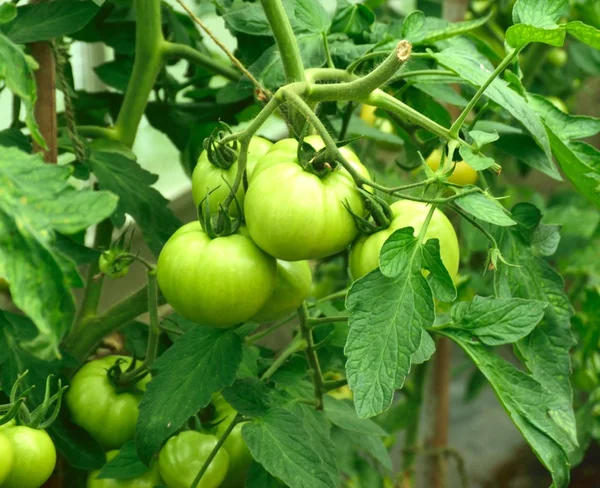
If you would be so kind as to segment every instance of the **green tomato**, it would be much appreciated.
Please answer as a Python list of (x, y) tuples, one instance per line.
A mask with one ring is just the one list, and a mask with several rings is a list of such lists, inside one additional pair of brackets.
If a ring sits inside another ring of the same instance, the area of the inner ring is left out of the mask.
[[(223, 445), (229, 456), (229, 466), (223, 486), (229, 488), (244, 488), (248, 470), (253, 458), (243, 438), (241, 431), (244, 423), (239, 423), (233, 429), (225, 441)], [(214, 433), (217, 438), (220, 438), (234, 419), (237, 413), (219, 392), (212, 397), (212, 404), (215, 410), (213, 422), (217, 424)]]
[[(100, 471), (98, 470), (94, 471), (89, 474), (87, 479), (86, 488), (153, 488), (157, 485), (161, 485), (162, 481), (157, 463), (153, 463), (149, 469), (142, 475), (138, 477), (130, 479), (116, 479), (104, 478), (98, 479), (96, 478)], [(119, 451), (114, 449), (106, 454), (107, 462), (115, 458)]]
[(107, 371), (119, 359), (123, 359), (122, 369), (126, 368), (131, 362), (131, 358), (120, 356), (109, 356), (86, 363), (75, 375), (65, 396), (65, 401), (75, 423), (79, 425), (87, 431), (106, 449), (112, 449), (117, 448), (133, 438), (138, 417), (138, 407), (147, 384), (150, 380), (149, 374), (145, 377), (130, 391), (118, 392), (108, 376)]
[[(350, 251), (349, 266), (351, 277), (355, 280), (367, 274), (378, 267), (380, 250), (387, 239), (394, 231), (406, 227), (413, 227), (416, 236), (419, 232), (428, 214), (430, 207), (425, 203), (402, 200), (391, 205), (393, 217), (391, 223), (388, 228), (367, 236), (362, 236), (355, 242)], [(460, 256), (458, 240), (454, 229), (450, 221), (440, 210), (436, 209), (429, 224), (425, 237), (425, 242), (429, 239), (435, 238), (439, 239), (441, 258), (448, 272), (453, 279), (457, 276)]]
[(180, 314), (188, 319), (201, 324), (216, 327), (228, 327), (250, 319), (263, 307), (273, 292), (276, 283), (277, 269), (276, 260), (259, 249), (245, 233), (245, 228), (239, 233), (225, 237), (210, 238), (203, 230), (199, 222), (195, 221), (185, 225), (173, 234), (161, 251), (157, 266), (157, 276), (159, 285), (163, 294), (172, 307)]
[[(0, 432), (8, 441), (12, 447), (13, 459), (12, 468), (1, 488), (40, 488), (50, 477), (56, 464), (56, 452), (54, 444), (45, 430), (39, 430), (24, 426), (17, 426), (10, 424), (6, 427), (0, 428)], [(3, 449), (0, 453), (4, 456)]]
[(548, 53), (547, 58), (548, 62), (554, 66), (559, 67), (564, 66), (567, 62), (568, 58), (568, 54), (564, 49), (558, 48), (552, 48)]
[[(345, 207), (344, 202), (358, 215), (365, 215), (364, 202), (349, 173), (341, 167), (321, 177), (303, 169), (297, 159), (298, 142), (293, 139), (285, 139), (273, 145), (271, 149), (257, 164), (251, 177), (245, 203), (247, 224), (250, 235), (257, 245), (276, 258), (291, 261), (322, 258), (344, 250), (358, 234), (354, 219)], [(350, 149), (343, 147), (339, 149), (352, 166), (364, 177), (369, 177), (366, 169)], [(310, 136), (304, 139), (316, 149), (323, 147), (323, 141), (317, 136)]]
[(312, 282), (312, 275), (310, 267), (307, 261), (300, 261), (292, 262), (277, 260), (277, 278), (275, 288), (272, 295), (267, 302), (261, 309), (251, 320), (260, 323), (265, 323), (281, 319), (289, 315), (297, 309), (308, 296), (310, 293)]
[(0, 431), (0, 454), (1, 452), (0, 461), (0, 486), (6, 480), (12, 468), (14, 461), (14, 455), (12, 446), (8, 438)]
[[(194, 431), (185, 431), (176, 436), (169, 439), (160, 452), (159, 457), (160, 474), (166, 484), (171, 488), (189, 488), (206, 460), (218, 442), (215, 436), (204, 434)], [(226, 449), (220, 449), (209, 465), (197, 488), (218, 488), (225, 478), (229, 462), (229, 458)]]
[(129, 266), (131, 263), (131, 259), (118, 259), (121, 254), (121, 250), (113, 250), (111, 249), (102, 253), (99, 259), (99, 270), (112, 279), (117, 279), (128, 274)]
[[(200, 155), (198, 162), (192, 174), (192, 194), (196, 208), (209, 194), (210, 213), (216, 213), (219, 208), (219, 204), (223, 202), (227, 197), (230, 191), (229, 185), (233, 185), (237, 172), (238, 165), (236, 160), (227, 170), (214, 165), (209, 161), (207, 151), (203, 151)], [(253, 170), (258, 161), (272, 146), (271, 142), (260, 137), (253, 137), (249, 145), (246, 170), (249, 179), (252, 174)], [(243, 185), (241, 185), (236, 194), (239, 204), (243, 207), (244, 195)], [(230, 208), (232, 216), (237, 215), (237, 208), (234, 203)]]

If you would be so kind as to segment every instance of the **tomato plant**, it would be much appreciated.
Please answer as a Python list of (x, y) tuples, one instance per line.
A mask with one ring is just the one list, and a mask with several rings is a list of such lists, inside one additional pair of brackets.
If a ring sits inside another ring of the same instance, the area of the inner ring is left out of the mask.
[[(208, 458), (218, 441), (216, 437), (206, 434), (191, 431), (184, 432), (170, 439), (161, 450), (159, 457), (160, 474), (168, 486), (175, 488), (186, 488), (191, 485), (203, 464)], [(204, 477), (197, 486), (201, 488), (216, 488), (221, 485), (227, 473), (229, 458), (226, 450), (219, 450), (208, 466)]]
[[(473, 476), (483, 486), (497, 484), (495, 465), (537, 478), (505, 482), (564, 488), (598, 478), (593, 456), (600, 438), (600, 157), (599, 142), (600, 8), (596, 0), (429, 1), (217, 0), (210, 2), (146, 0), (12, 1), (0, 5), (0, 486), (110, 486), (346, 488), (470, 486)], [(494, 438), (498, 449), (472, 448)], [(511, 457), (520, 442), (529, 447)]]
[(86, 363), (72, 378), (69, 389), (65, 397), (65, 402), (70, 412), (74, 422), (87, 430), (105, 449), (116, 449), (134, 437), (136, 423), (138, 416), (138, 406), (147, 384), (151, 380), (148, 375), (128, 389), (120, 391), (108, 374), (109, 369), (118, 361), (122, 361), (125, 367), (131, 364), (131, 358), (119, 356), (108, 356)]

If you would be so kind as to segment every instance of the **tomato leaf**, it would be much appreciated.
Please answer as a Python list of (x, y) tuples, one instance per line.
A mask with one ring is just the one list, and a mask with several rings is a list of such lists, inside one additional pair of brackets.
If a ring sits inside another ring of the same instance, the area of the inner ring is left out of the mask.
[(407, 16), (402, 25), (402, 38), (405, 39), (414, 44), (424, 39), (425, 35), (425, 15), (420, 11), (417, 10), (412, 12)]
[(327, 417), (332, 424), (343, 429), (354, 433), (363, 434), (369, 436), (385, 436), (389, 434), (371, 419), (359, 419), (356, 414), (355, 410), (352, 406), (350, 402), (339, 400), (328, 395), (324, 397), (324, 410)]
[(566, 28), (568, 33), (572, 35), (581, 41), (598, 50), (600, 50), (600, 30), (595, 27), (585, 24), (580, 21), (574, 21), (566, 24)]
[(115, 144), (114, 148), (107, 147), (102, 150), (92, 150), (89, 161), (91, 167), (98, 180), (99, 188), (109, 190), (119, 196), (119, 201), (116, 213), (112, 217), (113, 222), (120, 227), (125, 223), (125, 212), (133, 217), (143, 233), (145, 241), (154, 254), (158, 255), (164, 244), (180, 225), (179, 221), (168, 207), (168, 202), (152, 185), (157, 181), (158, 177), (142, 168), (135, 160), (130, 158)]
[(479, 219), (493, 224), (499, 226), (513, 226), (517, 223), (510, 217), (510, 213), (496, 200), (486, 193), (471, 193), (456, 199), (455, 202), (460, 208)]
[(322, 414), (307, 406), (297, 404), (291, 410), (280, 408), (272, 408), (264, 415), (244, 424), (242, 431), (243, 437), (254, 459), (259, 463), (274, 477), (280, 479), (290, 488), (335, 488), (340, 480), (335, 461), (334, 448), (329, 433), (329, 426)]
[(453, 321), (452, 327), (460, 329), (470, 333), (477, 337), (482, 343), (492, 346), (514, 343), (528, 335), (538, 324), (544, 315), (544, 311), (548, 304), (540, 301), (515, 298), (476, 297), (470, 302), (459, 302), (452, 307), (451, 313)]
[(351, 37), (361, 36), (363, 32), (368, 31), (375, 20), (375, 14), (366, 6), (361, 3), (350, 3), (345, 0), (338, 3), (339, 7), (333, 19), (331, 27), (331, 32), (343, 33)]
[(346, 369), (349, 386), (353, 392), (355, 405), (359, 417), (364, 418), (379, 414), (390, 406), (396, 389), (401, 388), (410, 368), (411, 356), (420, 347), (423, 328), (431, 326), (435, 317), (432, 291), (422, 272), (422, 257), (418, 241), (413, 235), (413, 229), (409, 227), (395, 231), (388, 239), (382, 248), (380, 256), (380, 270), (373, 271), (353, 284), (348, 294), (346, 306), (350, 313), (348, 338), (345, 348), (347, 358)]
[(569, 4), (568, 0), (517, 0), (513, 7), (512, 15), (514, 23), (520, 23), (527, 24), (543, 28), (553, 27), (556, 23), (569, 9)]
[(331, 23), (329, 16), (322, 5), (318, 0), (295, 0), (294, 10), (297, 29), (297, 31), (303, 31), (317, 33), (327, 33)]
[[(549, 160), (551, 159), (550, 145), (543, 125), (538, 115), (522, 96), (511, 89), (506, 81), (496, 78), (485, 91), (485, 95), (505, 109), (528, 129)], [(449, 48), (433, 55), (437, 62), (456, 73), (463, 79), (476, 86), (480, 86), (484, 84), (492, 73), (468, 52), (454, 48)]]
[(420, 39), (414, 41), (413, 44), (418, 45), (431, 45), (439, 41), (464, 34), (485, 24), (491, 17), (493, 13), (490, 11), (486, 16), (472, 20), (462, 22), (450, 23), (442, 19), (431, 17), (427, 17), (423, 34)]
[(508, 362), (492, 353), (482, 345), (473, 343), (469, 333), (462, 331), (449, 331), (438, 331), (453, 340), (469, 355), (479, 369), (486, 377), (508, 414), (537, 456), (550, 472), (556, 488), (566, 488), (569, 483), (569, 471), (570, 467), (565, 447), (571, 445), (571, 439), (553, 419), (549, 414), (562, 410), (562, 404), (555, 395), (547, 390), (537, 381)]
[(240, 414), (253, 417), (262, 415), (267, 412), (272, 402), (269, 397), (272, 391), (268, 388), (264, 382), (255, 378), (249, 379), (238, 380), (231, 386), (223, 390), (223, 395), (229, 404)]
[(97, 475), (95, 479), (131, 479), (136, 478), (144, 474), (149, 468), (139, 458), (136, 450), (135, 441), (129, 441), (121, 447), (117, 455), (111, 460), (105, 464)]
[(100, 7), (93, 1), (79, 1), (75, 2), (63, 0), (62, 1), (46, 2), (30, 5), (24, 5), (17, 8), (17, 17), (10, 23), (3, 27), (4, 32), (14, 43), (21, 44), (58, 38), (78, 31), (86, 25), (98, 11)]
[(136, 431), (136, 447), (141, 460), (147, 465), (165, 440), (179, 430), (186, 421), (209, 403), (212, 394), (232, 384), (242, 358), (242, 342), (236, 333), (229, 329), (215, 329), (197, 325), (182, 336), (157, 360), (152, 369), (153, 378), (148, 385), (140, 406), (140, 413)]
[(5, 3), (0, 6), (0, 24), (5, 24), (11, 21), (15, 18), (17, 14), (17, 10), (16, 6), (11, 3)]
[(421, 337), (421, 342), (418, 349), (412, 354), (411, 359), (412, 364), (421, 364), (427, 361), (432, 357), (436, 350), (435, 343), (429, 333), (423, 330)]
[(427, 278), (429, 284), (436, 299), (446, 302), (452, 302), (456, 297), (456, 289), (452, 279), (445, 267), (441, 258), (439, 239), (430, 239), (421, 247), (422, 263), (423, 268), (430, 272)]
[(286, 485), (273, 476), (259, 463), (253, 462), (249, 468), (246, 481), (245, 488), (286, 488)]

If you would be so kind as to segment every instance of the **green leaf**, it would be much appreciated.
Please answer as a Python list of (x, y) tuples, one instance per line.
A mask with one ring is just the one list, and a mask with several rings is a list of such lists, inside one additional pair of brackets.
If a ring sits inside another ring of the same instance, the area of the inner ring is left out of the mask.
[(421, 342), (419, 348), (412, 354), (411, 359), (412, 364), (421, 364), (427, 361), (432, 357), (436, 350), (435, 343), (429, 333), (423, 330), (421, 337)]
[(327, 33), (331, 23), (328, 15), (319, 0), (295, 0), (294, 10), (297, 30), (315, 33)]
[(165, 243), (180, 225), (179, 221), (168, 207), (168, 202), (152, 185), (157, 181), (158, 177), (140, 167), (135, 160), (128, 157), (116, 147), (114, 151), (104, 150), (91, 150), (89, 163), (98, 180), (99, 188), (109, 190), (119, 196), (119, 201), (116, 213), (112, 218), (113, 222), (120, 227), (125, 223), (124, 214), (128, 213), (133, 217), (143, 233), (145, 241), (153, 253), (157, 256)]
[(124, 57), (111, 61), (110, 61), (95, 67), (94, 70), (100, 79), (107, 85), (118, 90), (123, 92), (126, 90), (133, 67), (133, 59), (129, 57)]
[(407, 16), (402, 25), (402, 37), (410, 42), (414, 44), (424, 39), (425, 33), (425, 17), (423, 12), (417, 10), (412, 12)]
[(566, 24), (567, 32), (574, 36), (582, 42), (589, 45), (597, 50), (600, 50), (600, 30), (592, 26), (585, 24), (580, 21), (574, 21)]
[[(370, 140), (396, 146), (403, 146), (405, 141), (395, 134), (391, 134), (384, 132), (373, 126), (368, 124), (359, 117), (352, 115), (347, 129), (347, 137), (364, 137)], [(334, 129), (339, 132), (342, 123), (341, 119), (336, 119), (331, 122)]]
[(370, 419), (359, 419), (356, 414), (355, 410), (352, 406), (350, 402), (336, 399), (328, 395), (324, 396), (324, 410), (327, 417), (332, 424), (345, 430), (354, 433), (377, 436), (385, 436), (389, 434)]
[(92, 1), (77, 1), (62, 0), (50, 2), (43, 2), (31, 5), (24, 5), (17, 8), (18, 16), (1, 30), (15, 43), (20, 44), (53, 39), (77, 32), (85, 26), (99, 10), (99, 5)]
[(74, 298), (69, 288), (70, 280), (78, 279), (74, 264), (53, 248), (55, 231), (74, 233), (104, 219), (114, 211), (117, 201), (115, 196), (107, 192), (75, 191), (67, 181), (70, 175), (69, 167), (44, 164), (40, 155), (30, 155), (13, 148), (4, 148), (0, 157), (0, 256), (0, 267), (2, 274), (10, 284), (13, 302), (34, 321), (41, 335), (28, 345), (36, 349), (39, 356), (58, 355), (58, 343), (72, 322), (74, 311)]
[(439, 239), (430, 239), (421, 247), (422, 263), (423, 268), (430, 272), (427, 278), (429, 284), (436, 299), (446, 302), (453, 302), (457, 293), (452, 278), (445, 267), (441, 257)]
[(466, 146), (460, 146), (459, 152), (464, 161), (470, 166), (477, 171), (482, 171), (494, 165), (495, 161), (491, 158), (485, 155), (480, 152), (473, 151), (470, 147)]
[[(450, 83), (457, 80), (462, 84), (462, 79), (452, 76), (443, 76), (435, 75), (439, 77), (434, 79), (434, 76), (425, 76), (411, 77), (410, 81), (414, 83), (413, 87), (440, 101), (454, 105), (458, 107), (466, 107), (468, 102), (461, 94), (457, 93)], [(421, 82), (415, 82), (417, 80), (421, 80)]]
[(600, 208), (600, 151), (593, 147), (586, 144), (573, 142), (573, 140), (592, 136), (600, 131), (600, 119), (586, 116), (572, 116), (559, 110), (543, 97), (533, 95), (530, 102), (545, 123), (554, 154), (561, 168), (573, 185), (587, 198)]
[(558, 20), (568, 12), (569, 6), (568, 0), (517, 0), (513, 7), (512, 17), (515, 24), (519, 23), (526, 24), (542, 28), (554, 27)]
[(242, 430), (243, 437), (254, 459), (259, 463), (273, 476), (281, 480), (290, 488), (336, 488), (339, 476), (333, 455), (323, 457), (323, 449), (333, 452), (333, 447), (329, 434), (329, 429), (320, 413), (306, 406), (308, 408), (292, 412), (281, 408), (270, 409), (267, 414), (244, 424)]
[(248, 34), (254, 36), (272, 36), (272, 32), (270, 28), (261, 4), (257, 2), (253, 3), (243, 2), (235, 2), (231, 9), (226, 12), (222, 17), (225, 22), (232, 30)]
[(19, 149), (24, 152), (30, 153), (32, 150), (30, 139), (25, 135), (17, 128), (10, 128), (0, 131), (0, 146), (7, 147), (15, 147)]
[(223, 390), (223, 395), (229, 404), (238, 412), (243, 415), (253, 417), (265, 414), (273, 402), (269, 398), (272, 392), (265, 383), (256, 378), (247, 378), (249, 379), (238, 380), (231, 386)]
[(486, 132), (478, 130), (470, 130), (469, 135), (473, 140), (476, 148), (480, 148), (486, 145), (496, 141), (500, 138), (496, 131), (490, 132)]
[(438, 331), (454, 341), (469, 355), (481, 372), (485, 375), (508, 414), (540, 460), (551, 474), (556, 488), (566, 488), (569, 483), (569, 473), (570, 467), (565, 449), (570, 443), (570, 439), (548, 413), (561, 408), (556, 396), (548, 391), (537, 381), (508, 362), (492, 353), (482, 345), (471, 343), (469, 334), (461, 331)]
[(17, 14), (17, 9), (15, 5), (11, 3), (5, 3), (0, 6), (0, 24), (4, 24), (9, 22), (15, 18)]
[(360, 37), (365, 31), (369, 31), (375, 20), (375, 14), (366, 6), (361, 3), (355, 3), (353, 4), (348, 4), (337, 11), (333, 19), (331, 27), (331, 32), (336, 32), (343, 33), (351, 37)]
[(246, 480), (245, 488), (286, 488), (286, 485), (270, 474), (259, 463), (253, 462), (249, 468)]
[(514, 343), (528, 335), (542, 319), (547, 303), (538, 301), (515, 298), (500, 298), (475, 296), (472, 302), (460, 302), (454, 305), (451, 311), (453, 322), (452, 326), (474, 335), (485, 344), (492, 346)]
[(410, 368), (411, 356), (420, 347), (423, 328), (432, 325), (434, 319), (433, 296), (427, 280), (423, 277), (421, 250), (411, 228), (405, 228), (394, 232), (388, 239), (381, 250), (380, 261), (381, 270), (375, 270), (354, 283), (349, 292), (346, 305), (350, 314), (348, 339), (345, 348), (347, 358), (346, 369), (349, 386), (353, 392), (356, 410), (360, 418), (372, 417), (384, 411), (390, 406), (396, 389), (401, 388)]
[[(387, 470), (391, 471), (393, 468), (390, 455), (381, 437), (379, 436), (364, 434), (341, 430), (337, 434), (338, 443), (342, 438), (345, 443), (352, 446), (358, 451), (372, 457), (374, 459), (378, 462)], [(380, 486), (378, 485), (366, 485), (369, 486)]]
[(510, 217), (510, 213), (496, 200), (486, 193), (471, 193), (456, 199), (455, 202), (460, 208), (479, 219), (493, 224), (499, 226), (512, 226), (517, 223)]
[(197, 325), (182, 336), (157, 360), (152, 369), (153, 376), (142, 399), (136, 433), (136, 441), (137, 451), (142, 461), (148, 464), (165, 440), (179, 430), (186, 421), (209, 403), (213, 393), (221, 390), (234, 382), (237, 370), (242, 358), (242, 342), (234, 331), (227, 329), (215, 329)]
[(470, 31), (478, 28), (486, 24), (494, 12), (490, 11), (489, 15), (473, 20), (453, 23), (449, 23), (441, 19), (428, 17), (426, 20), (426, 26), (422, 37), (414, 42), (415, 45), (431, 45), (439, 41), (464, 34)]
[(559, 26), (554, 26), (551, 28), (539, 28), (531, 25), (521, 24), (517, 24), (508, 28), (506, 32), (506, 40), (510, 46), (516, 49), (520, 49), (530, 43), (535, 42), (542, 43), (558, 47), (563, 46), (565, 38), (565, 31), (563, 27)]
[(136, 451), (135, 441), (129, 441), (121, 447), (118, 453), (114, 458), (104, 465), (96, 477), (96, 479), (121, 479), (123, 480), (136, 478), (141, 476), (149, 470), (148, 466), (141, 462)]
[[(552, 158), (547, 134), (540, 118), (526, 100), (516, 92), (512, 90), (506, 81), (496, 78), (489, 86), (484, 94), (505, 109), (529, 130), (538, 144), (544, 151), (548, 159)], [(452, 49), (447, 49), (433, 55), (440, 64), (457, 73), (462, 78), (476, 86), (482, 86), (490, 76), (491, 71), (484, 67), (468, 52)]]
[(34, 107), (36, 99), (36, 86), (33, 71), (39, 67), (33, 58), (25, 54), (23, 48), (12, 43), (7, 37), (0, 33), (0, 78), (15, 95), (22, 99), (25, 108), (26, 120), (27, 126), (31, 133), (32, 138), (43, 148), (47, 148), (44, 140), (40, 132), (34, 116)]

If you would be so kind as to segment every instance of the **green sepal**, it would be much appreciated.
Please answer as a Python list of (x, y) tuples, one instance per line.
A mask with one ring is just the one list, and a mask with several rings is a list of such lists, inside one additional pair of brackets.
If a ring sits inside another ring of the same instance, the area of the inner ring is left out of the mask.
[(203, 145), (204, 148), (207, 152), (208, 159), (210, 163), (222, 169), (228, 169), (238, 160), (239, 145), (237, 141), (233, 141), (225, 144), (221, 142), (224, 137), (232, 134), (230, 126), (223, 122), (220, 122), (209, 137), (204, 140)]

